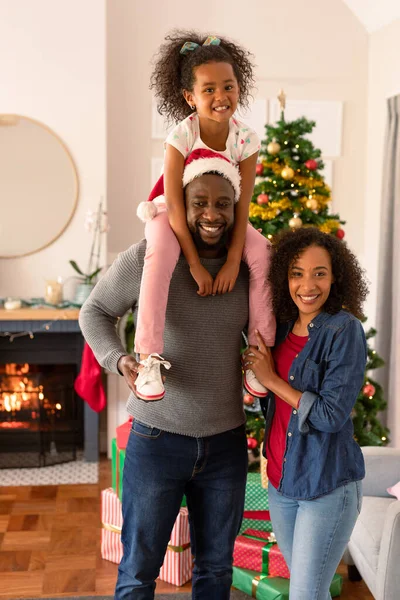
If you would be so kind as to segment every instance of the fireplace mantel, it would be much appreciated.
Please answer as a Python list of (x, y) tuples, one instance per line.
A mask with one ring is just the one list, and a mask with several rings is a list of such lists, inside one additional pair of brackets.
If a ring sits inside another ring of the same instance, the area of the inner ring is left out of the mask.
[(63, 320), (77, 321), (79, 317), (79, 309), (68, 309), (46, 308), (28, 308), (24, 308), (11, 310), (7, 310), (3, 308), (0, 308), (0, 321), (40, 321)]
[[(11, 342), (8, 336), (0, 336), (0, 362), (4, 363), (9, 362), (37, 362), (58, 364), (73, 363), (79, 372), (84, 341), (78, 323), (79, 309), (22, 308), (13, 310), (0, 309), (0, 333), (33, 332), (34, 336), (31, 340), (29, 336), (17, 337)], [(98, 460), (99, 452), (98, 436), (99, 426), (99, 416), (84, 402), (84, 424), (85, 434), (84, 455), (86, 460), (92, 462)], [(49, 325), (48, 330), (45, 325)]]

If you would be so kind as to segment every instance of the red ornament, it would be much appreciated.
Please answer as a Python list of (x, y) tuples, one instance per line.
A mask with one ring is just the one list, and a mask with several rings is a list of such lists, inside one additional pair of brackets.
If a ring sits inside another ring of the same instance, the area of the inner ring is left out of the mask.
[(258, 447), (258, 443), (256, 439), (251, 437), (248, 437), (247, 439), (247, 443), (248, 449), (253, 450)]
[(263, 193), (258, 195), (257, 200), (258, 205), (264, 205), (268, 204), (269, 200), (269, 196), (266, 194)]
[(250, 406), (254, 404), (254, 398), (253, 396), (249, 394), (245, 394), (243, 397), (243, 400), (244, 404)]
[(256, 166), (256, 175), (260, 176), (263, 175), (264, 169), (264, 167), (262, 163), (258, 163)]
[(376, 391), (375, 387), (371, 384), (366, 384), (363, 388), (363, 393), (364, 395), (369, 397), (374, 395)]
[(305, 166), (310, 170), (316, 170), (318, 166), (318, 162), (313, 159), (310, 159), (305, 162)]
[(337, 238), (342, 239), (345, 237), (345, 231), (342, 229), (338, 229), (335, 234)]

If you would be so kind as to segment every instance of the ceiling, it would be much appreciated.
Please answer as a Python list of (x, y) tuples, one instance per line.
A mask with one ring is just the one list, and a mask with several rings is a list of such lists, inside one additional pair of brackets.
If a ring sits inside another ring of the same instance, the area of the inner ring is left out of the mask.
[(343, 1), (361, 22), (369, 33), (373, 32), (400, 18), (400, 0), (343, 0)]

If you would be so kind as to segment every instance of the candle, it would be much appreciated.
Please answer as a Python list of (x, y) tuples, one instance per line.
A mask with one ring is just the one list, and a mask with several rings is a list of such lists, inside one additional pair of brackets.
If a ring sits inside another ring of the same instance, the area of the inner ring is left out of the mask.
[(22, 305), (21, 300), (19, 299), (8, 298), (4, 303), (4, 308), (7, 310), (13, 310), (20, 309)]

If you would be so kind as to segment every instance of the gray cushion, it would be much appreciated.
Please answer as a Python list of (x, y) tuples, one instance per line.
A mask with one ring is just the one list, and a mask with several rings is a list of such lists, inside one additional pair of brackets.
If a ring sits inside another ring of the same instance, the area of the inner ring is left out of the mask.
[(390, 504), (396, 501), (395, 499), (365, 496), (363, 500), (362, 508), (351, 537), (351, 542), (356, 546), (358, 551), (362, 554), (372, 571), (377, 573), (378, 560), (384, 523), (387, 509)]
[(369, 496), (390, 497), (386, 490), (400, 481), (400, 449), (396, 448), (378, 447), (363, 447), (362, 450), (364, 455), (366, 471), (366, 476), (363, 482), (363, 491), (364, 495)]

